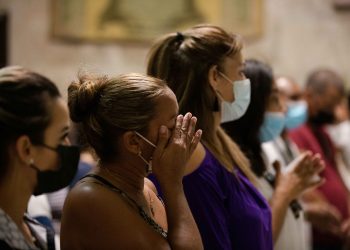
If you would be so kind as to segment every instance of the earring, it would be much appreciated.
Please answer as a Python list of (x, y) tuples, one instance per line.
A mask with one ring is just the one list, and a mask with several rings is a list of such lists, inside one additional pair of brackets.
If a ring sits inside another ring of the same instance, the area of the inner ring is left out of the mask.
[(32, 157), (29, 161), (29, 165), (34, 165), (34, 159)]

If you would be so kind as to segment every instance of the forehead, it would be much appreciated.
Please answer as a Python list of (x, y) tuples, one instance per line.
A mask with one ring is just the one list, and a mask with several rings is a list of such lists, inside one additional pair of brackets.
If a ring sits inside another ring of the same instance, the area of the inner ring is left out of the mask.
[(168, 122), (175, 119), (178, 112), (178, 105), (175, 94), (168, 88), (166, 88), (162, 95), (157, 98), (156, 103), (155, 116), (151, 123), (154, 124), (166, 125), (167, 123)]
[(241, 51), (238, 52), (234, 54), (230, 54), (229, 56), (225, 57), (224, 63), (225, 62), (227, 64), (238, 65), (242, 65), (244, 62), (244, 57)]
[(283, 77), (281, 77), (276, 79), (276, 84), (281, 96), (284, 98), (294, 100), (298, 100), (302, 98), (303, 94), (303, 92), (300, 85), (295, 82), (296, 81)]

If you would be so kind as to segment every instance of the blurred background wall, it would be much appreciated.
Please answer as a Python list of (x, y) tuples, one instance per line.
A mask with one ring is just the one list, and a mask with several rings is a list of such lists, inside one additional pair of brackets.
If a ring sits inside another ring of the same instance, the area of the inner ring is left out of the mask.
[[(334, 9), (333, 4), (334, 0), (263, 0), (262, 11), (263, 19), (261, 36), (246, 40), (245, 57), (253, 57), (264, 60), (272, 65), (276, 74), (285, 74), (295, 77), (299, 83), (303, 84), (308, 73), (316, 67), (330, 67), (338, 71), (346, 80), (348, 85), (350, 81), (350, 11), (338, 11)], [(7, 14), (8, 21), (7, 26), (7, 64), (25, 66), (44, 74), (56, 82), (59, 86), (62, 93), (66, 96), (66, 88), (70, 81), (75, 78), (79, 69), (86, 69), (93, 72), (100, 73), (116, 74), (130, 72), (145, 72), (145, 62), (150, 43), (107, 42), (109, 43), (79, 42), (66, 42), (52, 38), (50, 34), (51, 24), (51, 2), (47, 0), (0, 0), (0, 11)]]

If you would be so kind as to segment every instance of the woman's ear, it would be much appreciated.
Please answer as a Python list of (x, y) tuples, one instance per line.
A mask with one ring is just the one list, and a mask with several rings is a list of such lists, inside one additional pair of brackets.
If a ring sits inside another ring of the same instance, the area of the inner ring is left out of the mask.
[(208, 73), (208, 79), (210, 86), (213, 88), (214, 92), (217, 88), (218, 84), (218, 66), (216, 65), (212, 65), (209, 70)]
[(34, 153), (33, 150), (32, 144), (28, 136), (24, 135), (22, 135), (16, 140), (14, 153), (16, 154), (19, 161), (27, 165), (28, 165), (33, 158)]
[(129, 132), (125, 132), (122, 136), (122, 143), (126, 149), (126, 150), (130, 152), (130, 153), (137, 154), (139, 153), (141, 148), (140, 145), (140, 139), (136, 134), (136, 133), (132, 131), (127, 131)]

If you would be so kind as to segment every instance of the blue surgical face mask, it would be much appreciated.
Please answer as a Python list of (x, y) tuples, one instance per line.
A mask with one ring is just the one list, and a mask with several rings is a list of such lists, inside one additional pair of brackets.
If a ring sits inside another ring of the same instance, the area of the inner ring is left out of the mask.
[(264, 118), (263, 124), (260, 128), (259, 134), (260, 140), (261, 143), (266, 142), (273, 140), (279, 136), (283, 130), (283, 129), (285, 125), (285, 115), (281, 112), (266, 112)]
[(249, 79), (245, 79), (237, 81), (233, 81), (229, 79), (226, 75), (220, 72), (219, 72), (224, 78), (232, 84), (232, 89), (235, 100), (232, 102), (228, 102), (224, 100), (222, 100), (221, 116), (221, 123), (223, 123), (233, 121), (238, 119), (242, 117), (245, 113), (250, 103), (251, 91), (251, 84)]
[(293, 129), (298, 127), (305, 123), (307, 119), (307, 105), (305, 101), (293, 101), (295, 102), (290, 102), (288, 105), (288, 109), (286, 115), (286, 128), (289, 129)]
[[(142, 160), (143, 161), (145, 162), (146, 166), (146, 170), (147, 174), (153, 173), (152, 172), (152, 158), (148, 161), (142, 156), (142, 152), (141, 150), (138, 154), (138, 155)], [(156, 145), (155, 145), (149, 140), (142, 135), (136, 131), (135, 132), (136, 136), (137, 135), (151, 146), (154, 148), (156, 148)]]

